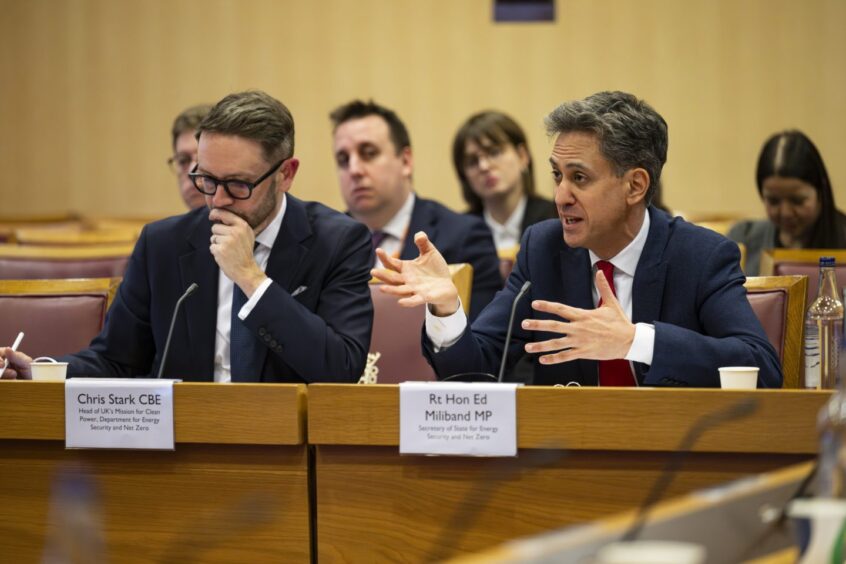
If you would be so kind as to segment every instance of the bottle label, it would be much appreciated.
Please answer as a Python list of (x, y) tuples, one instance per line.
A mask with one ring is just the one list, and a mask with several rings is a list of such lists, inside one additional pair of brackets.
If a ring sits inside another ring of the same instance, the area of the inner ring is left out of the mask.
[(805, 328), (805, 341), (804, 346), (805, 368), (805, 388), (811, 388), (816, 389), (820, 388), (821, 382), (820, 349), (819, 332), (816, 324), (807, 324)]

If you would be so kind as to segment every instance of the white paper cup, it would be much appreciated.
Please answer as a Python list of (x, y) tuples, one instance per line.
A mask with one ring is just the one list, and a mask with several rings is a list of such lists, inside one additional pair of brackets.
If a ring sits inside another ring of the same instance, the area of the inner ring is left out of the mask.
[(596, 564), (701, 564), (705, 562), (706, 552), (704, 547), (698, 544), (672, 541), (642, 541), (619, 542), (606, 545), (597, 552), (594, 562)]
[(800, 563), (822, 562), (831, 561), (832, 549), (839, 540), (842, 528), (846, 519), (846, 500), (822, 498), (813, 498), (809, 499), (795, 499), (787, 506), (787, 513), (792, 519), (794, 536), (800, 551)]
[(31, 364), (32, 381), (64, 381), (66, 377), (68, 362), (59, 362), (49, 357), (37, 357)]
[(759, 367), (746, 367), (738, 366), (736, 367), (719, 367), (721, 388), (726, 389), (757, 389)]

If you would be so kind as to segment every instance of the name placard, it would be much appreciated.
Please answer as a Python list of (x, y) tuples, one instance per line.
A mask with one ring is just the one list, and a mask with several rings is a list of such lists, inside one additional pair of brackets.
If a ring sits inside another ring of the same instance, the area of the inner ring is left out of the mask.
[(97, 448), (174, 450), (173, 395), (173, 380), (141, 379), (72, 378), (65, 381), (65, 392), (66, 448)]
[(408, 382), (400, 384), (400, 454), (432, 454), (486, 456), (515, 456), (517, 452), (516, 431), (516, 384), (492, 383)]

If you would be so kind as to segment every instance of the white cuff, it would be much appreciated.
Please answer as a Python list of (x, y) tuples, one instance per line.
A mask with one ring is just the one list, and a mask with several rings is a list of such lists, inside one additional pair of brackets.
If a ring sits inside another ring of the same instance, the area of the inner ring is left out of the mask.
[(427, 336), (432, 342), (436, 353), (455, 344), (460, 338), (468, 324), (467, 319), (459, 298), (459, 306), (456, 312), (448, 316), (443, 317), (439, 317), (433, 314), (428, 305), (426, 306), (425, 321), (425, 325)]
[(637, 323), (635, 326), (635, 335), (631, 346), (625, 357), (626, 360), (651, 365), (653, 358), (654, 351), (655, 331), (654, 325), (645, 323)]
[(246, 319), (273, 281), (269, 278), (266, 278), (259, 286), (248, 300), (238, 312), (238, 316), (242, 321)]

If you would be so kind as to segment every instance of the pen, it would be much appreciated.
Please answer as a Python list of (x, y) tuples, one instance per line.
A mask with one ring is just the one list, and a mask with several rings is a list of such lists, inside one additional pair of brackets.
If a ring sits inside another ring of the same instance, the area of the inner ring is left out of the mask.
[[(16, 352), (24, 336), (24, 332), (19, 332), (11, 348), (11, 349)], [(9, 359), (6, 358), (3, 366), (0, 370), (0, 376), (1, 378), (5, 370), (9, 363)]]

